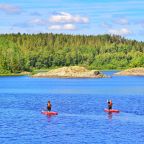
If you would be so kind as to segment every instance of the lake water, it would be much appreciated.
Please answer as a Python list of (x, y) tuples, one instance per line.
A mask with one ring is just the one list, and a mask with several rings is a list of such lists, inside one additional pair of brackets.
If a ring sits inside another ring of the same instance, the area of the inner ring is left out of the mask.
[[(32, 78), (24, 76), (19, 77), (0, 77), (0, 144), (143, 144), (144, 142), (144, 77), (120, 76), (115, 76), (111, 78), (95, 79), (69, 79), (47, 78)], [(60, 113), (56, 116), (49, 117), (41, 114), (41, 110), (46, 108), (47, 100), (51, 100), (53, 111)], [(120, 113), (110, 114), (104, 112), (104, 110), (107, 106), (107, 99), (113, 99), (113, 108), (121, 111)], [(105, 72), (110, 75), (114, 72)]]

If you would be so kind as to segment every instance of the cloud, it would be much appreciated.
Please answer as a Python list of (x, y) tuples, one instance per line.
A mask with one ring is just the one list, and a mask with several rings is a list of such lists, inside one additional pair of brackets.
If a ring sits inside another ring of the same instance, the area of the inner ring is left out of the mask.
[(60, 25), (54, 25), (47, 27), (51, 30), (61, 30), (62, 28), (62, 26)]
[(39, 18), (36, 18), (31, 20), (30, 19), (29, 23), (35, 25), (43, 25), (47, 24), (47, 21)]
[(8, 4), (0, 4), (0, 10), (6, 12), (4, 13), (13, 14), (17, 14), (21, 12), (21, 11), (20, 7)]
[(110, 34), (119, 35), (124, 35), (122, 36), (132, 34), (132, 32), (126, 28), (122, 28), (120, 29), (110, 29), (109, 32)]
[(26, 28), (30, 27), (34, 27), (35, 25), (44, 26), (42, 25), (47, 25), (47, 21), (43, 20), (44, 19), (34, 18), (36, 19), (28, 20), (30, 21), (21, 22), (14, 24), (13, 27)]
[(65, 24), (63, 25), (53, 25), (49, 26), (49, 29), (52, 30), (75, 30), (76, 28), (76, 26), (72, 24)]
[(56, 14), (51, 16), (49, 20), (50, 22), (57, 23), (88, 23), (89, 21), (88, 17), (85, 17), (77, 15), (72, 15), (69, 13), (63, 12), (59, 12), (61, 13), (56, 13)]
[(66, 24), (62, 27), (66, 30), (75, 30), (76, 28), (76, 26), (72, 24)]

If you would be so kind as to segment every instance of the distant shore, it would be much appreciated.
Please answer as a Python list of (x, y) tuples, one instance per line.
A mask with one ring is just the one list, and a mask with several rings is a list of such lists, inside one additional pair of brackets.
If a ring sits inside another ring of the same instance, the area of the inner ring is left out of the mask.
[(23, 72), (19, 73), (10, 73), (4, 74), (0, 74), (0, 76), (20, 76), (31, 75), (31, 72)]
[[(69, 67), (64, 67), (52, 69), (38, 70), (37, 70), (34, 72), (26, 72), (28, 71), (18, 73), (14, 73), (0, 74), (1, 77), (6, 76), (25, 76), (25, 75), (33, 77), (44, 77), (55, 78), (53, 77), (62, 78), (101, 78), (108, 77), (107, 75), (103, 74), (103, 72), (108, 71), (117, 71), (115, 70), (87, 70), (86, 68), (77, 66), (71, 66)], [(125, 76), (144, 76), (144, 68), (140, 67), (141, 68), (134, 68), (123, 70), (118, 70), (119, 72), (113, 74), (113, 75), (118, 76), (122, 75)], [(33, 74), (34, 73), (36, 74)]]

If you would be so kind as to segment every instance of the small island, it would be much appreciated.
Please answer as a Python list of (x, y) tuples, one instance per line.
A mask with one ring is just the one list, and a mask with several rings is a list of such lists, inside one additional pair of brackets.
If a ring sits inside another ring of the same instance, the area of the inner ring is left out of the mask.
[(105, 78), (106, 76), (97, 70), (89, 70), (83, 67), (77, 66), (72, 66), (68, 67), (64, 67), (48, 71), (49, 72), (44, 72), (38, 73), (33, 75), (32, 77), (50, 77), (65, 78)]
[(132, 76), (144, 76), (144, 68), (131, 68), (133, 69), (129, 69), (116, 73), (115, 74), (115, 75), (119, 75)]

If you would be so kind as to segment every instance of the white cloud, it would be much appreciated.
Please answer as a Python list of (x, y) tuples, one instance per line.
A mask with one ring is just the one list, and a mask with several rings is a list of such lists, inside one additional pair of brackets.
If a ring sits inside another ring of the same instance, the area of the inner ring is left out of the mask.
[(58, 23), (70, 23), (68, 22), (73, 23), (88, 23), (89, 21), (88, 17), (85, 17), (77, 15), (72, 15), (69, 13), (63, 12), (59, 12), (61, 13), (58, 13), (50, 17), (49, 21), (51, 22)]
[(132, 32), (126, 28), (122, 28), (120, 29), (110, 29), (109, 32), (110, 34), (121, 35), (127, 35), (132, 34)]
[(51, 30), (61, 30), (62, 28), (62, 26), (60, 25), (54, 25), (47, 27)]
[(75, 30), (76, 29), (75, 25), (71, 24), (65, 24), (63, 27), (63, 29), (68, 30)]
[(20, 7), (8, 4), (0, 4), (0, 10), (10, 14), (20, 13), (21, 11)]
[(76, 28), (76, 26), (72, 24), (66, 24), (62, 25), (52, 25), (48, 27), (50, 30), (75, 30)]
[(39, 18), (34, 18), (36, 19), (33, 19), (28, 23), (38, 25), (44, 25), (48, 23), (44, 20)]

